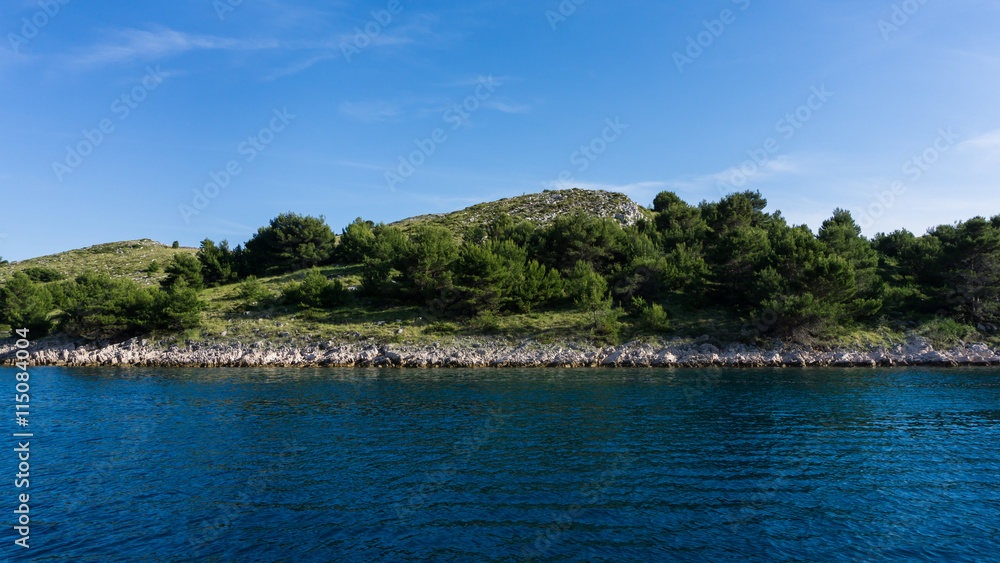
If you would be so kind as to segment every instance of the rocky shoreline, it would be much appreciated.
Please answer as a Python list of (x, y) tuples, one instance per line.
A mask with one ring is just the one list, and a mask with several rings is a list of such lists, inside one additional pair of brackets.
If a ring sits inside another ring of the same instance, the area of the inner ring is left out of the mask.
[[(735, 343), (720, 349), (709, 343), (661, 342), (657, 344), (634, 342), (619, 346), (595, 347), (579, 343), (545, 345), (529, 340), (516, 342), (466, 339), (443, 345), (380, 345), (370, 342), (335, 343), (329, 342), (302, 347), (271, 347), (262, 342), (251, 344), (236, 343), (212, 344), (189, 342), (184, 345), (157, 346), (139, 338), (115, 344), (85, 343), (51, 337), (30, 343), (30, 365), (63, 366), (217, 367), (389, 367), (412, 368), (555, 367), (655, 367), (659, 368), (724, 367), (742, 368), (763, 367), (1000, 366), (999, 351), (981, 343), (972, 343), (946, 350), (936, 350), (924, 338), (912, 337), (906, 342), (889, 348), (821, 351), (808, 348), (778, 345), (771, 351)], [(0, 340), (0, 365), (13, 365), (17, 349), (14, 339)]]

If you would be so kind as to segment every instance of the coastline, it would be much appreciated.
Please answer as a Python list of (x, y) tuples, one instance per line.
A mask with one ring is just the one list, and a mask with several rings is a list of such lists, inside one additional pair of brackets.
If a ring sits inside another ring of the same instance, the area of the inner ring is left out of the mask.
[[(779, 345), (770, 350), (739, 344), (729, 345), (722, 349), (707, 343), (662, 342), (655, 344), (633, 342), (617, 346), (595, 347), (578, 343), (543, 344), (527, 339), (513, 343), (505, 340), (473, 339), (447, 344), (417, 345), (377, 344), (373, 342), (323, 343), (301, 347), (270, 347), (261, 342), (250, 344), (237, 343), (219, 344), (189, 342), (184, 346), (156, 346), (143, 339), (135, 338), (116, 344), (87, 343), (56, 337), (49, 337), (33, 342), (29, 350), (33, 366), (104, 367), (340, 367), (433, 368), (511, 368), (561, 367), (689, 368), (722, 367), (735, 368), (790, 367), (1000, 366), (999, 351), (980, 342), (938, 351), (922, 337), (912, 337), (905, 343), (886, 348), (820, 351), (808, 347)], [(0, 341), (0, 366), (14, 365), (16, 350), (13, 339)]]

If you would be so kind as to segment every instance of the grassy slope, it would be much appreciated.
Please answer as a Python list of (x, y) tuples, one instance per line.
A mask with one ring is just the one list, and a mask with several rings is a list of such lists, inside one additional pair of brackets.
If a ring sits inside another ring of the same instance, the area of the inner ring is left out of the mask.
[[(85, 272), (107, 273), (114, 278), (129, 278), (147, 286), (156, 283), (165, 276), (162, 269), (177, 254), (195, 254), (198, 249), (188, 248), (173, 249), (169, 246), (147, 239), (109, 243), (21, 261), (0, 266), (0, 283), (4, 282), (11, 274), (29, 267), (45, 267), (57, 270), (70, 278)], [(153, 260), (157, 260), (161, 266), (161, 272), (149, 277), (145, 272)]]

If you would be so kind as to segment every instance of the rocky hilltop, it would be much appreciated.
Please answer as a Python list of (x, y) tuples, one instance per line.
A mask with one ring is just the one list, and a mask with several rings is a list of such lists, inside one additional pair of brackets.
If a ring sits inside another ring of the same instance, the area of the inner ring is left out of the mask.
[(552, 190), (479, 204), (459, 211), (445, 214), (425, 215), (402, 220), (392, 224), (406, 230), (420, 224), (444, 226), (459, 234), (472, 225), (490, 222), (503, 214), (509, 215), (516, 221), (526, 220), (541, 225), (547, 225), (560, 216), (581, 213), (591, 216), (615, 219), (625, 225), (633, 225), (641, 218), (651, 216), (651, 212), (634, 202), (624, 194), (600, 190), (574, 189)]
[[(935, 350), (924, 338), (912, 337), (908, 342), (894, 347), (864, 351), (819, 351), (797, 347), (779, 347), (771, 351), (736, 344), (721, 349), (711, 344), (661, 342), (656, 344), (636, 343), (600, 348), (579, 344), (545, 345), (529, 340), (520, 341), (458, 340), (447, 345), (407, 346), (378, 345), (373, 343), (326, 343), (304, 348), (272, 348), (263, 343), (202, 346), (196, 343), (161, 347), (139, 339), (109, 345), (87, 344), (52, 338), (35, 341), (30, 348), (32, 365), (80, 366), (242, 367), (400, 367), (423, 368), (538, 367), (792, 367), (834, 366), (839, 367), (1000, 365), (998, 351), (983, 344), (970, 344), (945, 350)], [(13, 364), (16, 351), (13, 340), (0, 341), (0, 364)]]

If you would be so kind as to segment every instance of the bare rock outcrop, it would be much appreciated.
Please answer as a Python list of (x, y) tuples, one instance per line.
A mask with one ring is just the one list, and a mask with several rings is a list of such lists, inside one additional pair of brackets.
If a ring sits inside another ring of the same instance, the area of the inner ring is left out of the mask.
[[(715, 345), (678, 342), (645, 343), (633, 342), (619, 346), (595, 347), (580, 343), (542, 344), (533, 341), (469, 340), (446, 345), (380, 345), (370, 342), (328, 342), (301, 347), (271, 347), (262, 342), (250, 344), (237, 342), (212, 344), (156, 345), (138, 338), (119, 343), (86, 343), (53, 337), (32, 342), (29, 349), (31, 365), (83, 366), (246, 367), (293, 367), (297, 366), (438, 368), (519, 367), (641, 367), (670, 368), (715, 366), (737, 368), (770, 367), (830, 367), (957, 366), (1000, 366), (1000, 354), (985, 344), (975, 343), (937, 351), (924, 339), (917, 337), (890, 349), (819, 351), (802, 347), (777, 347), (769, 351), (736, 343), (720, 350)], [(17, 343), (12, 339), (0, 341), (0, 364), (12, 364), (16, 361)]]

